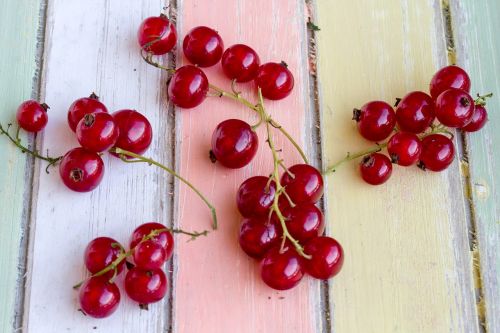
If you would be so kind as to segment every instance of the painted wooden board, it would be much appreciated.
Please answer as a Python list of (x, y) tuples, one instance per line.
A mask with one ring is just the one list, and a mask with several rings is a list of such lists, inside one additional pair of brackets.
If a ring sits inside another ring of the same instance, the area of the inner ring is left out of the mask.
[(500, 50), (500, 3), (496, 1), (484, 0), (486, 1), (474, 1), (452, 2), (452, 20), (454, 24), (456, 50), (458, 63), (468, 71), (472, 80), (472, 92), (493, 92), (494, 97), (488, 101), (489, 122), (485, 128), (480, 132), (467, 135), (467, 140), (469, 151), (469, 158), (471, 190), (474, 207), (475, 226), (477, 241), (476, 251), (479, 257), (482, 283), (477, 286), (482, 288), (482, 296), (480, 308), (484, 317), (487, 332), (500, 332), (500, 178), (498, 172), (500, 168), (500, 157), (498, 153), (500, 143), (500, 68), (499, 58)]
[[(229, 170), (219, 165), (212, 165), (208, 157), (212, 132), (218, 123), (229, 118), (238, 118), (253, 123), (257, 121), (256, 117), (249, 111), (232, 102), (212, 98), (193, 110), (178, 110), (179, 120), (178, 140), (181, 172), (191, 179), (213, 198), (220, 216), (220, 230), (205, 239), (190, 243), (180, 243), (178, 247), (176, 282), (174, 305), (174, 327), (176, 332), (322, 332), (321, 305), (318, 292), (319, 283), (306, 278), (298, 287), (286, 292), (277, 292), (270, 289), (261, 281), (257, 262), (247, 257), (240, 249), (238, 243), (238, 232), (241, 219), (237, 212), (235, 201), (236, 190), (243, 180), (255, 175), (269, 175), (272, 167), (272, 158), (265, 141), (264, 128), (259, 128), (260, 146), (256, 157), (250, 165), (240, 170)], [(293, 93), (285, 100), (267, 103), (268, 109), (294, 136), (303, 142), (311, 138), (304, 129), (307, 117), (312, 117), (308, 99), (307, 44), (303, 1), (260, 0), (256, 1), (232, 0), (209, 1), (199, 0), (182, 0), (178, 9), (178, 25), (181, 36), (196, 25), (208, 25), (219, 31), (227, 46), (237, 43), (244, 43), (253, 47), (259, 54), (262, 62), (286, 60), (295, 77), (295, 87)], [(184, 229), (199, 228), (209, 216), (204, 206), (196, 204), (197, 200), (193, 193), (182, 187), (179, 198), (179, 223)], [(276, 135), (277, 146), (283, 148), (283, 155), (289, 166), (301, 159), (282, 136)], [(206, 71), (209, 78), (214, 83), (230, 89), (229, 81), (224, 78), (219, 65)], [(243, 84), (241, 90), (250, 92), (253, 88), (252, 84)]]
[[(29, 184), (30, 161), (13, 146), (4, 135), (0, 135), (0, 152), (2, 159), (0, 166), (0, 313), (0, 332), (7, 332), (12, 331), (14, 327), (16, 297), (18, 277), (24, 263), (19, 263), (24, 226), (27, 212), (23, 203), (29, 200), (29, 192), (25, 193), (25, 186)], [(0, 122), (5, 126), (9, 123), (15, 123), (15, 113), (19, 104), (24, 100), (36, 96), (36, 87), (33, 86), (36, 67), (36, 52), (37, 34), (40, 8), (39, 1), (22, 0), (1, 2), (0, 19), (0, 40), (4, 46), (0, 60)], [(21, 139), (26, 143), (28, 137), (22, 133)]]
[[(416, 167), (406, 169), (395, 167), (391, 178), (386, 185), (375, 187), (364, 184), (358, 174), (356, 161), (341, 167), (338, 172), (328, 178), (328, 206), (329, 232), (343, 244), (346, 255), (343, 271), (331, 284), (332, 325), (335, 332), (478, 332), (478, 327), (471, 270), (472, 264), (468, 249), (467, 224), (458, 163), (456, 162), (444, 173), (423, 173)], [(412, 90), (426, 90), (434, 70), (445, 63), (444, 38), (439, 1), (390, 0), (337, 1), (317, 0), (318, 24), (321, 30), (318, 34), (319, 78), (323, 124), (324, 163), (329, 164), (344, 157), (347, 151), (354, 152), (371, 145), (360, 137), (351, 119), (353, 109), (371, 100), (380, 99), (390, 102)]]
[[(150, 311), (142, 311), (122, 293), (122, 301), (116, 313), (110, 318), (98, 320), (83, 316), (77, 309), (77, 294), (71, 286), (87, 275), (83, 263), (83, 251), (89, 241), (98, 236), (110, 236), (127, 245), (132, 229), (145, 222), (154, 221), (170, 224), (170, 178), (163, 173), (146, 165), (126, 164), (111, 156), (104, 156), (106, 171), (102, 184), (94, 192), (82, 194), (70, 191), (61, 183), (57, 169), (46, 175), (42, 172), (44, 165), (38, 165), (39, 173), (36, 177), (38, 190), (34, 195), (29, 276), (30, 281), (26, 304), (25, 328), (30, 332), (162, 332), (168, 327), (168, 298), (150, 307)], [(147, 66), (140, 57), (136, 39), (137, 28), (144, 17), (158, 15), (164, 5), (164, 1), (77, 1), (55, 0), (49, 2), (42, 93), (46, 101), (51, 104), (51, 120), (47, 127), (43, 142), (43, 149), (49, 149), (52, 155), (59, 155), (78, 145), (66, 121), (67, 110), (72, 101), (95, 91), (111, 111), (127, 108), (137, 109), (148, 117), (152, 125), (154, 134), (153, 144), (146, 154), (170, 165), (170, 142), (171, 124), (162, 88), (166, 79), (160, 72)], [(200, 228), (209, 225), (209, 221), (202, 221)]]

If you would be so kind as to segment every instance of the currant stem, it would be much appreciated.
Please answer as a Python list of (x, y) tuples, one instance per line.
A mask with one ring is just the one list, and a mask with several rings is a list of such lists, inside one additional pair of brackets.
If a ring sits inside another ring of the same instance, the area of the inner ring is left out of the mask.
[(283, 232), (281, 247), (281, 251), (283, 250), (287, 239), (293, 244), (298, 254), (307, 259), (311, 259), (311, 256), (306, 254), (298, 241), (290, 234), (286, 225), (285, 219), (279, 207), (279, 198), (281, 194), (286, 193), (280, 182), (279, 175), (279, 169), (282, 162), (278, 155), (271, 133), (271, 123), (269, 115), (266, 113), (263, 99), (261, 89), (258, 89), (259, 99), (259, 110), (265, 120), (267, 135), (267, 142), (273, 155), (273, 171), (271, 175), (276, 185), (276, 190), (270, 214), (274, 211), (280, 222)]
[(120, 148), (115, 147), (109, 150), (114, 153), (120, 156), (120, 157), (125, 156), (131, 157), (137, 160), (127, 160), (122, 158), (125, 162), (132, 163), (142, 162), (146, 163), (150, 165), (154, 165), (162, 169), (167, 172), (181, 181), (193, 190), (205, 203), (208, 207), (210, 209), (213, 221), (212, 229), (216, 230), (218, 226), (217, 221), (217, 217), (215, 208), (205, 196), (192, 184), (189, 181), (178, 174), (172, 169), (152, 159), (143, 156)]
[[(179, 229), (165, 228), (160, 229), (156, 229), (151, 231), (148, 235), (143, 237), (141, 241), (128, 251), (125, 251), (120, 245), (122, 252), (113, 262), (101, 270), (91, 275), (90, 277), (96, 277), (104, 275), (110, 271), (114, 270), (115, 272), (114, 276), (110, 280), (110, 281), (114, 279), (117, 273), (117, 269), (120, 263), (133, 254), (135, 249), (142, 243), (153, 238), (163, 232), (168, 231), (174, 233), (179, 233), (191, 236), (191, 239), (194, 239), (200, 236), (206, 236), (208, 233), (207, 229), (202, 232), (189, 232)], [(73, 286), (74, 289), (77, 289), (87, 280), (85, 279)]]
[(474, 102), (475, 105), (485, 106), (487, 98), (491, 98), (493, 95), (493, 93), (489, 93), (484, 95), (477, 94), (477, 97)]
[[(378, 152), (387, 147), (388, 142), (384, 142), (375, 146), (359, 152), (352, 154), (348, 152), (344, 158), (336, 162), (326, 169), (323, 173), (325, 175), (336, 172), (337, 168), (344, 163), (349, 161), (354, 160), (367, 155)], [(430, 132), (420, 135), (419, 138), (422, 139), (428, 136), (433, 134), (444, 133), (450, 135), (453, 140), (454, 134), (445, 127), (441, 125), (437, 126), (432, 126)]]
[(45, 171), (48, 173), (48, 168), (58, 163), (63, 157), (63, 156), (54, 157), (46, 156), (41, 155), (37, 150), (31, 150), (27, 147), (21, 144), (21, 140), (19, 136), (20, 130), (20, 126), (16, 131), (16, 136), (14, 137), (8, 132), (12, 124), (8, 124), (7, 129), (4, 129), (0, 122), (0, 135), (3, 134), (7, 136), (11, 142), (15, 145), (24, 153), (28, 153), (34, 157), (45, 161), (49, 163)]

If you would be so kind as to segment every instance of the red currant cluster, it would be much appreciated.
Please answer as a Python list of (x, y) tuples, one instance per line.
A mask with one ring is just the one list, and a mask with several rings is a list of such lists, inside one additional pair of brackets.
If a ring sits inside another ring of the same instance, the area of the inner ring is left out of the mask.
[[(251, 162), (257, 151), (259, 139), (255, 129), (264, 124), (267, 131), (267, 142), (273, 154), (274, 168), (270, 176), (258, 176), (247, 179), (240, 187), (237, 193), (237, 206), (244, 218), (240, 229), (239, 242), (244, 252), (254, 258), (261, 260), (261, 276), (265, 283), (274, 289), (283, 290), (292, 288), (299, 283), (305, 272), (319, 279), (328, 279), (340, 271), (343, 261), (343, 249), (334, 238), (321, 236), (324, 231), (323, 214), (315, 205), (323, 196), (323, 179), (319, 171), (310, 165), (300, 147), (283, 128), (264, 109), (264, 99), (279, 100), (289, 96), (294, 86), (293, 76), (284, 62), (279, 63), (271, 62), (261, 65), (259, 55), (250, 47), (243, 44), (236, 44), (224, 50), (223, 39), (214, 29), (202, 26), (192, 29), (185, 37), (182, 44), (184, 56), (194, 65), (185, 65), (175, 70), (164, 67), (153, 60), (152, 56), (165, 54), (173, 49), (177, 36), (175, 28), (165, 15), (145, 19), (138, 31), (138, 39), (143, 51), (143, 58), (147, 63), (172, 73), (168, 88), (169, 100), (178, 107), (192, 108), (201, 104), (211, 89), (217, 97), (227, 97), (246, 106), (258, 114), (260, 120), (254, 127), (239, 119), (229, 119), (218, 124), (212, 136), (211, 160), (233, 169), (244, 167)], [(307, 164), (298, 164), (288, 168), (279, 157), (271, 133), (271, 128), (278, 129), (294, 146)], [(231, 80), (231, 93), (209, 83), (201, 67), (209, 67), (220, 63), (225, 75)], [(236, 88), (236, 83), (255, 82), (259, 99), (257, 104), (244, 99)], [(280, 178), (279, 170), (281, 166), (285, 170)]]
[(95, 318), (102, 318), (110, 316), (118, 307), (120, 300), (120, 291), (116, 282), (125, 265), (128, 269), (123, 282), (127, 295), (144, 309), (150, 304), (160, 301), (165, 295), (167, 291), (168, 280), (162, 268), (165, 262), (171, 258), (173, 252), (174, 240), (171, 231), (184, 233), (194, 238), (207, 233), (189, 233), (177, 230), (172, 230), (159, 223), (151, 222), (140, 225), (132, 234), (130, 241), (130, 250), (126, 251), (120, 243), (110, 237), (98, 237), (91, 241), (87, 246), (84, 253), (84, 262), (87, 269), (92, 275), (85, 280), (74, 286), (75, 289), (79, 288), (79, 302), (81, 311), (85, 314)]
[[(463, 69), (457, 66), (447, 66), (436, 72), (430, 83), (430, 95), (420, 91), (414, 91), (409, 93), (401, 99), (397, 99), (395, 111), (388, 103), (381, 101), (373, 101), (366, 104), (359, 109), (354, 109), (353, 118), (356, 122), (360, 134), (367, 140), (379, 142), (392, 135), (388, 141), (366, 151), (355, 154), (348, 154), (346, 158), (331, 166), (326, 172), (333, 172), (343, 162), (361, 157), (360, 172), (363, 180), (372, 185), (378, 185), (387, 181), (392, 173), (392, 163), (402, 166), (410, 166), (416, 164), (423, 170), (440, 171), (444, 170), (453, 162), (455, 155), (455, 148), (452, 140), (453, 134), (449, 128), (456, 128), (466, 132), (474, 132), (479, 130), (487, 123), (486, 99), (493, 94), (480, 96), (475, 100), (469, 95), (471, 84), (469, 76)], [(386, 147), (389, 157), (378, 152)]]

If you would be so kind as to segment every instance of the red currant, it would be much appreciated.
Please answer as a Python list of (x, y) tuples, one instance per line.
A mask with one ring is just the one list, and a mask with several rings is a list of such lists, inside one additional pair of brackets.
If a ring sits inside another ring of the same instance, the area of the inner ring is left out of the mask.
[(284, 290), (291, 289), (299, 283), (305, 273), (303, 273), (302, 260), (292, 247), (285, 248), (283, 252), (280, 251), (280, 246), (276, 246), (269, 250), (261, 261), (261, 276), (264, 282), (270, 287), (277, 290)]
[(343, 264), (344, 258), (343, 250), (340, 244), (334, 239), (329, 237), (322, 236), (311, 239), (304, 247), (304, 252), (313, 258), (304, 260), (305, 271), (315, 278), (325, 280), (335, 276), (341, 269)]
[(74, 191), (81, 192), (86, 192), (91, 191), (99, 185), (104, 175), (104, 164), (101, 158), (97, 153), (86, 151), (85, 149), (78, 147), (67, 152), (62, 159), (59, 168), (60, 176), (66, 186)]
[(168, 282), (165, 273), (160, 269), (145, 270), (138, 267), (134, 267), (127, 272), (124, 283), (126, 292), (131, 299), (143, 305), (145, 305), (159, 301), (166, 295)]
[(212, 149), (213, 157), (223, 165), (226, 167), (235, 169), (243, 167), (248, 164), (252, 160), (256, 153), (258, 148), (258, 137), (254, 130), (244, 121), (237, 119), (230, 119), (222, 122), (215, 129), (212, 136)]
[(107, 113), (108, 111), (105, 105), (99, 101), (99, 97), (92, 93), (89, 97), (81, 98), (73, 102), (68, 111), (68, 121), (69, 125), (73, 132), (75, 132), (77, 126), (80, 121), (86, 114), (93, 113), (98, 113), (103, 112)]
[(485, 107), (481, 105), (475, 105), (473, 115), (471, 120), (466, 126), (462, 127), (462, 130), (468, 132), (474, 132), (479, 130), (482, 129), (488, 120), (488, 117), (487, 112)]
[(81, 309), (85, 314), (95, 318), (104, 318), (109, 316), (117, 310), (120, 300), (120, 291), (115, 283), (109, 282), (109, 278), (101, 276), (97, 277), (92, 277), (84, 282), (79, 291), (79, 301)]
[(470, 79), (467, 73), (461, 68), (457, 66), (452, 65), (444, 67), (435, 73), (430, 83), (430, 91), (432, 98), (436, 99), (441, 93), (448, 89), (453, 88), (461, 89), (467, 92), (470, 92), (471, 83)]
[[(166, 228), (165, 226), (159, 223), (154, 222), (150, 222), (141, 225), (134, 230), (131, 237), (130, 244), (130, 248), (134, 248), (143, 238), (151, 234), (152, 231), (157, 230), (161, 230)], [(166, 253), (166, 261), (172, 256), (174, 244), (174, 240), (172, 234), (168, 230), (164, 230), (157, 235), (151, 238), (151, 240), (160, 244), (164, 249)]]
[(179, 67), (173, 75), (168, 85), (168, 95), (171, 102), (175, 105), (182, 108), (193, 108), (201, 104), (207, 96), (209, 85), (208, 80), (204, 72), (200, 68), (190, 65)]
[(139, 45), (147, 51), (157, 55), (162, 55), (171, 51), (176, 44), (177, 38), (177, 33), (175, 27), (163, 13), (158, 17), (150, 17), (145, 19), (140, 26), (137, 34)]
[(294, 86), (294, 78), (292, 74), (288, 69), (286, 64), (284, 62), (280, 63), (269, 62), (264, 64), (259, 67), (255, 81), (258, 87), (260, 87), (262, 92), (263, 97), (272, 100), (279, 100), (288, 96), (291, 92)]
[(153, 240), (147, 240), (140, 243), (135, 247), (133, 255), (134, 262), (137, 267), (148, 270), (160, 268), (165, 262), (167, 258), (167, 254), (165, 250), (161, 244)]
[(463, 127), (471, 121), (474, 113), (474, 101), (468, 93), (459, 89), (451, 88), (439, 95), (436, 101), (436, 117), (444, 126), (459, 128)]
[(41, 104), (33, 100), (29, 100), (24, 102), (18, 107), (16, 116), (19, 126), (25, 130), (29, 132), (36, 132), (40, 131), (45, 128), (48, 121), (47, 109), (49, 108), (46, 103)]
[(263, 216), (267, 217), (269, 214), (269, 210), (273, 203), (276, 189), (276, 185), (273, 181), (269, 181), (269, 178), (264, 176), (255, 176), (244, 181), (240, 186), (237, 193), (237, 207), (242, 216), (247, 217)]
[(252, 218), (245, 218), (241, 226), (239, 234), (239, 244), (243, 251), (249, 256), (254, 258), (261, 259), (271, 247), (280, 243), (280, 227), (273, 222), (268, 221), (268, 217), (254, 217)]
[(192, 29), (185, 37), (183, 43), (183, 48), (184, 54), (189, 61), (194, 64), (201, 67), (209, 67), (214, 65), (220, 61), (224, 48), (222, 39), (217, 31), (205, 26), (200, 26)]
[(364, 181), (372, 185), (379, 185), (384, 183), (388, 180), (392, 173), (392, 164), (389, 158), (382, 154), (378, 153), (374, 153), (364, 157), (360, 165), (360, 172), (362, 177)]
[(288, 171), (283, 174), (281, 178), (281, 185), (285, 187), (286, 192), (294, 204), (311, 203), (315, 203), (320, 200), (323, 194), (323, 179), (320, 172), (312, 166), (307, 164), (298, 164), (289, 168)]
[[(324, 218), (322, 213), (314, 204), (308, 203), (300, 204), (293, 207), (289, 206), (281, 210), (284, 217), (285, 217), (288, 230), (292, 237), (302, 243), (305, 242), (322, 234), (324, 230)], [(276, 219), (276, 216), (272, 217)]]
[(114, 121), (117, 126), (119, 131), (119, 135), (117, 140), (115, 146), (128, 151), (138, 154), (144, 153), (150, 145), (152, 141), (152, 129), (150, 123), (146, 117), (134, 110), (121, 110), (112, 114)]
[(390, 139), (387, 146), (387, 149), (392, 162), (398, 164), (402, 166), (409, 166), (415, 164), (419, 159), (422, 147), (420, 139), (413, 133), (397, 132)]
[(119, 131), (112, 116), (108, 113), (101, 113), (86, 114), (77, 126), (76, 133), (78, 141), (82, 147), (89, 151), (96, 152), (100, 152), (110, 149), (116, 142), (119, 135)]
[[(120, 254), (123, 254), (123, 247), (114, 239), (107, 237), (98, 237), (90, 242), (87, 246), (84, 253), (84, 260), (86, 268), (88, 269), (90, 273), (94, 274), (102, 270), (113, 263), (118, 258)], [(118, 275), (122, 271), (125, 261), (121, 261), (117, 268), (116, 274)], [(115, 271), (110, 271), (104, 275), (110, 279), (115, 275)]]
[(424, 170), (441, 171), (445, 169), (453, 162), (455, 154), (454, 144), (448, 137), (438, 134), (433, 134), (426, 137), (422, 140), (422, 153), (421, 153), (419, 166)]
[(366, 139), (372, 141), (380, 141), (386, 139), (392, 132), (396, 123), (396, 116), (392, 107), (384, 101), (372, 101), (362, 106), (361, 109), (354, 109), (353, 114), (353, 118), (357, 123), (359, 133)]
[(424, 92), (419, 91), (415, 91), (407, 94), (398, 104), (396, 110), (396, 116), (399, 127), (402, 131), (418, 134), (424, 132), (432, 123), (435, 117), (434, 102), (432, 98)]
[(234, 79), (238, 82), (247, 82), (256, 78), (260, 63), (260, 59), (257, 53), (253, 49), (246, 45), (242, 44), (237, 44), (226, 49), (222, 56), (221, 64), (224, 72), (227, 77), (232, 80)]

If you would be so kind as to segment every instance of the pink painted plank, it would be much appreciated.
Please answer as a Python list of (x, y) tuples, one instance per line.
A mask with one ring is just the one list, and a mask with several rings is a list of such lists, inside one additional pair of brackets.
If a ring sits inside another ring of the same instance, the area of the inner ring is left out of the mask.
[[(208, 157), (212, 132), (218, 123), (228, 118), (239, 118), (251, 123), (258, 121), (252, 112), (228, 100), (212, 97), (194, 110), (177, 109), (179, 135), (180, 171), (212, 199), (218, 210), (220, 229), (205, 238), (187, 243), (178, 237), (177, 249), (174, 315), (175, 332), (318, 332), (321, 324), (320, 314), (313, 311), (319, 305), (319, 283), (306, 277), (299, 286), (291, 291), (277, 292), (269, 288), (261, 281), (257, 262), (247, 257), (239, 248), (237, 237), (241, 218), (236, 209), (235, 194), (240, 182), (253, 175), (268, 175), (272, 167), (272, 158), (265, 142), (264, 128), (259, 129), (260, 149), (251, 165), (236, 171), (212, 164)], [(227, 0), (216, 1), (196, 0), (184, 0), (178, 10), (178, 30), (181, 38), (193, 27), (201, 25), (209, 26), (219, 31), (227, 47), (236, 43), (244, 43), (253, 47), (259, 54), (262, 62), (285, 60), (294, 74), (296, 86), (291, 96), (281, 101), (267, 103), (268, 110), (300, 141), (304, 142), (306, 117), (312, 113), (307, 102), (308, 92), (304, 9), (300, 1), (264, 0), (243, 1)], [(210, 224), (209, 213), (206, 208), (192, 192), (180, 186), (178, 222), (184, 229), (200, 229)], [(285, 162), (290, 165), (300, 161), (300, 157), (279, 133), (275, 133), (278, 147), (283, 147)], [(229, 84), (218, 65), (205, 71), (211, 82), (229, 89)], [(240, 87), (245, 92), (252, 92), (249, 97), (253, 99), (254, 84), (245, 84)], [(188, 62), (180, 56), (182, 63)]]

